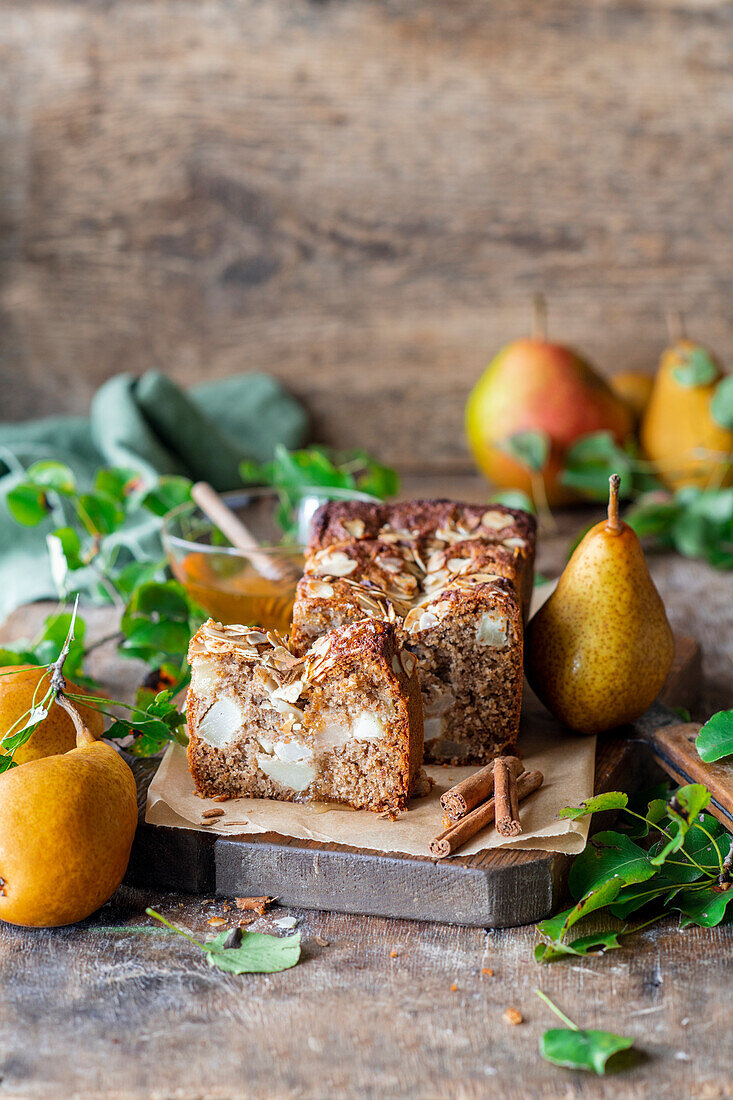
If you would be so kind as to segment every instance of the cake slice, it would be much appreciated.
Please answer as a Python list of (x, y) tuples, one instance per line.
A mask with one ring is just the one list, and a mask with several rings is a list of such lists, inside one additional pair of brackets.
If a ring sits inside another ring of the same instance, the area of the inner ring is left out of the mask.
[(403, 809), (420, 776), (423, 746), (423, 720), (415, 657), (399, 645), (393, 624), (365, 618), (324, 635), (301, 656), (295, 655), (285, 638), (248, 626), (224, 626), (210, 620), (197, 631), (190, 644), (191, 683), (188, 695), (189, 767), (198, 793), (205, 796), (269, 798), (302, 802), (312, 800), (343, 803), (359, 808), (393, 813)]
[(404, 632), (406, 646), (417, 658), (425, 721), (425, 759), (436, 762), (485, 763), (497, 755), (514, 752), (519, 726), (523, 677), (523, 625), (532, 589), (535, 524), (528, 514), (492, 505), (489, 509), (443, 501), (414, 501), (393, 506), (344, 501), (324, 505), (314, 517), (305, 574), (296, 592), (292, 636), (294, 650), (303, 651), (325, 632), (359, 620), (363, 616), (394, 623)]

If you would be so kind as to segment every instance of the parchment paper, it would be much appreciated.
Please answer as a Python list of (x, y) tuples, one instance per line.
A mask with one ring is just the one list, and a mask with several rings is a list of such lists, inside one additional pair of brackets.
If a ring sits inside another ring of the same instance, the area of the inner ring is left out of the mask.
[[(246, 835), (270, 831), (288, 837), (335, 843), (382, 852), (427, 856), (429, 841), (443, 830), (440, 794), (473, 772), (476, 768), (428, 766), (426, 770), (436, 783), (430, 795), (414, 800), (396, 822), (367, 811), (357, 811), (342, 807), (298, 804), (257, 799), (242, 799), (220, 802), (197, 797), (187, 767), (185, 750), (177, 745), (170, 746), (149, 789), (145, 820), (152, 824), (200, 829), (225, 835)], [(527, 688), (528, 701), (523, 714), (520, 746), (526, 770), (539, 769), (545, 776), (544, 786), (521, 804), (522, 835), (514, 840), (500, 837), (491, 825), (455, 854), (463, 857), (496, 847), (529, 848), (576, 854), (584, 849), (588, 831), (588, 818), (577, 822), (557, 820), (557, 813), (564, 805), (576, 805), (594, 792), (595, 738), (571, 735), (542, 710)], [(225, 811), (210, 827), (203, 824), (202, 812), (214, 808)]]

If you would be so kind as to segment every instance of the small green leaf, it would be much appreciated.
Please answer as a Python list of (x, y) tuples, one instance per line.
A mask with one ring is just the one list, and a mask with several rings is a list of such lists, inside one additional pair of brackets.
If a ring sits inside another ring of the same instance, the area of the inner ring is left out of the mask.
[(550, 453), (550, 440), (546, 433), (539, 431), (526, 431), (513, 434), (499, 442), (499, 448), (509, 455), (520, 464), (532, 471), (539, 472), (545, 467)]
[(21, 483), (10, 489), (6, 497), (6, 505), (12, 517), (23, 526), (36, 526), (47, 517), (49, 510), (45, 490), (38, 486), (27, 483)]
[(707, 763), (711, 763), (733, 754), (733, 709), (715, 713), (702, 727), (697, 736), (695, 744), (700, 758)]
[(615, 877), (596, 885), (580, 898), (576, 905), (540, 923), (536, 926), (540, 934), (551, 940), (555, 945), (564, 939), (568, 932), (578, 921), (592, 912), (609, 904), (616, 898), (623, 884), (621, 878)]
[(94, 494), (82, 494), (78, 499), (77, 505), (80, 517), (90, 533), (94, 535), (106, 535), (116, 531), (124, 521), (125, 517), (124, 512), (116, 500), (106, 494), (98, 492)]
[(670, 498), (665, 499), (662, 495), (655, 493), (640, 496), (635, 503), (624, 516), (624, 520), (635, 532), (639, 538), (655, 537), (660, 538), (670, 534), (681, 511), (680, 505)]
[(69, 495), (75, 492), (76, 484), (74, 473), (68, 465), (54, 460), (42, 460), (32, 464), (27, 471), (27, 475), (30, 482), (37, 486), (41, 486), (55, 491), (65, 495)]
[(708, 385), (715, 381), (719, 373), (718, 369), (709, 352), (704, 348), (697, 346), (679, 355), (680, 364), (672, 369), (672, 375), (679, 384), (687, 388), (694, 388)]
[(192, 482), (185, 477), (169, 475), (161, 477), (156, 484), (143, 498), (142, 505), (157, 516), (165, 516), (169, 511), (191, 499)]
[(253, 973), (271, 973), (283, 971), (296, 965), (300, 957), (300, 933), (296, 932), (289, 936), (281, 937), (246, 931), (242, 933), (241, 945), (227, 949), (224, 945), (230, 933), (223, 932), (206, 943), (205, 947), (210, 965), (236, 974)]
[(236, 974), (251, 973), (274, 973), (290, 968), (298, 962), (300, 957), (300, 932), (284, 938), (260, 933), (243, 931), (239, 945), (230, 947), (224, 946), (232, 933), (225, 931), (203, 944), (189, 933), (173, 924), (151, 908), (146, 908), (146, 914), (161, 922), (171, 931), (187, 939), (206, 953), (210, 965)]
[(619, 886), (644, 881), (655, 874), (655, 870), (646, 851), (625, 835), (614, 831), (605, 831), (592, 836), (584, 851), (574, 861), (569, 877), (569, 888), (574, 897), (584, 896), (609, 880), (617, 880)]
[(547, 1030), (540, 1039), (540, 1052), (543, 1058), (555, 1065), (572, 1069), (591, 1070), (600, 1075), (605, 1074), (608, 1061), (615, 1055), (633, 1046), (633, 1039), (624, 1037), (602, 1030), (577, 1030), (561, 1028)]
[(668, 856), (680, 850), (689, 829), (702, 810), (709, 804), (711, 797), (710, 792), (700, 784), (691, 784), (678, 788), (667, 803), (667, 812), (672, 821), (669, 829), (674, 829), (673, 836), (651, 857), (651, 863), (655, 866), (660, 866), (664, 863)]
[(586, 799), (577, 807), (565, 807), (559, 811), (558, 818), (575, 820), (596, 812), (625, 808), (628, 803), (628, 796), (622, 792), (608, 792)]
[(728, 906), (733, 899), (733, 887), (724, 890), (714, 887), (700, 889), (691, 888), (678, 893), (672, 904), (672, 908), (680, 910), (683, 918), (681, 922), (682, 928), (693, 924), (704, 927), (713, 927), (721, 923), (725, 917)]
[(114, 468), (102, 468), (97, 471), (94, 484), (96, 491), (123, 505), (132, 492), (142, 487), (142, 480), (136, 471), (129, 469), (113, 467)]
[(155, 615), (162, 618), (183, 621), (187, 620), (190, 613), (189, 604), (185, 590), (181, 584), (173, 579), (165, 582), (147, 582), (140, 585), (135, 589), (127, 610), (131, 613), (147, 616)]
[(47, 540), (54, 578), (58, 582), (54, 566), (56, 561), (60, 561), (61, 570), (74, 571), (84, 567), (85, 563), (81, 558), (81, 543), (77, 533), (72, 527), (66, 526), (57, 528), (53, 533), (47, 536)]
[(383, 500), (393, 497), (399, 492), (400, 481), (397, 471), (368, 459), (364, 474), (357, 474), (357, 486), (359, 491), (376, 497)]
[(611, 432), (599, 431), (582, 436), (567, 449), (564, 458), (564, 467), (560, 476), (562, 484), (583, 493), (593, 499), (607, 500), (610, 475), (616, 473), (621, 476), (620, 497), (625, 498), (631, 494), (633, 485), (633, 459), (628, 452), (617, 444)]
[(491, 495), (489, 502), (500, 504), (513, 509), (523, 510), (535, 515), (536, 509), (534, 503), (529, 495), (521, 490), (517, 489), (508, 489)]
[(711, 416), (723, 428), (733, 431), (733, 374), (721, 379), (714, 392), (710, 407)]
[(551, 942), (536, 944), (534, 954), (536, 962), (548, 963), (564, 956), (585, 956), (591, 954), (599, 954), (606, 950), (616, 949), (621, 946), (618, 940), (619, 931), (602, 931), (577, 938), (570, 943), (566, 943), (555, 940)]

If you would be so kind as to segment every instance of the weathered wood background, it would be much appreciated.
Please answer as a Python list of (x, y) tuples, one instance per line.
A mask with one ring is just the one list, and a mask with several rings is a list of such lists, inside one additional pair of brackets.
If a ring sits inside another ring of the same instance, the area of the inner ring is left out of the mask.
[(550, 296), (552, 332), (586, 349), (607, 373), (622, 367), (651, 369), (664, 339), (664, 308), (682, 306), (693, 330), (733, 360), (733, 5), (719, 0), (497, 0), (341, 0), (337, 3), (284, 0), (0, 0), (0, 325), (3, 419), (85, 408), (93, 388), (113, 372), (159, 366), (184, 383), (255, 367), (272, 371), (308, 401), (322, 435), (334, 442), (367, 445), (406, 469), (461, 470), (468, 466), (460, 422), (466, 392), (495, 348), (527, 328), (530, 296), (538, 288)]

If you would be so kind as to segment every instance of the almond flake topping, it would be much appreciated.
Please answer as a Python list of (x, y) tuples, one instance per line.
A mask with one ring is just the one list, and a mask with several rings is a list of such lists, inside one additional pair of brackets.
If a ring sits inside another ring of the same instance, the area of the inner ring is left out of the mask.
[(483, 513), (481, 520), (481, 525), (492, 530), (500, 530), (510, 526), (513, 522), (512, 516), (497, 509), (491, 509)]

